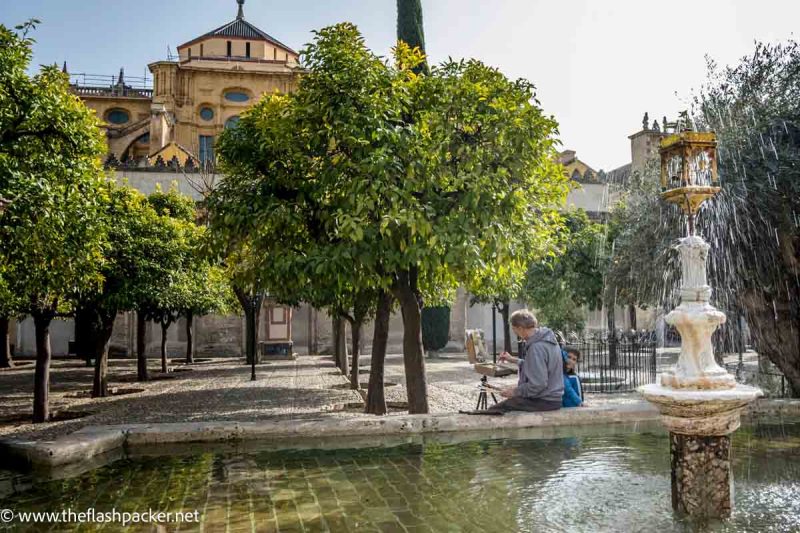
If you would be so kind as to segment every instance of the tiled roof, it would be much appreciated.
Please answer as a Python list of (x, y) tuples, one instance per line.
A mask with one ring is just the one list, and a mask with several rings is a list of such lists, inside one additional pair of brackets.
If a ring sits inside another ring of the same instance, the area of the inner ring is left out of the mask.
[(285, 49), (295, 54), (298, 54), (289, 47), (253, 25), (242, 18), (237, 19), (209, 32), (201, 37), (237, 37), (253, 39), (264, 39)]

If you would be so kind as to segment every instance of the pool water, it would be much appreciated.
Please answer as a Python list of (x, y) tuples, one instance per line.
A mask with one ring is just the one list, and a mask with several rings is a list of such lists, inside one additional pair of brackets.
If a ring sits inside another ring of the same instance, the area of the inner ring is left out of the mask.
[[(607, 427), (595, 435), (559, 438), (507, 438), (449, 444), (433, 442), (382, 448), (237, 452), (195, 451), (187, 455), (131, 458), (64, 480), (38, 480), (17, 474), (0, 476), (0, 509), (54, 511), (59, 509), (110, 511), (198, 511), (201, 524), (162, 523), (167, 531), (473, 531), (477, 532), (720, 531), (800, 531), (800, 420), (759, 420), (746, 425), (734, 435), (735, 512), (726, 522), (698, 525), (675, 519), (671, 511), (668, 442), (666, 433), (656, 428)], [(42, 525), (7, 525), (17, 531), (42, 531)], [(131, 525), (128, 531), (153, 531), (152, 524)], [(122, 526), (110, 525), (105, 531), (119, 531)], [(97, 526), (83, 526), (85, 531), (94, 531)]]

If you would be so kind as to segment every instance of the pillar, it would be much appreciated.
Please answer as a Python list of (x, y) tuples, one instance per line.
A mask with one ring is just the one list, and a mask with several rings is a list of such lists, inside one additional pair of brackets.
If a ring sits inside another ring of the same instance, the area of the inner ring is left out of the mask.
[(448, 342), (442, 352), (454, 352), (456, 353), (465, 351), (465, 341), (466, 323), (468, 300), (468, 294), (462, 286), (457, 289), (455, 302), (451, 305), (450, 322), (448, 336)]
[(733, 481), (731, 471), (730, 448), (730, 435), (714, 436), (687, 435), (670, 432), (672, 506), (675, 512), (681, 515), (687, 515), (699, 520), (728, 518), (731, 513), (732, 505)]

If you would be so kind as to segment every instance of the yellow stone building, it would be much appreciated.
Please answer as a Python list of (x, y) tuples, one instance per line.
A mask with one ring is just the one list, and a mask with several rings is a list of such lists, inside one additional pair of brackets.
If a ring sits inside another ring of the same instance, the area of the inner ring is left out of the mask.
[(559, 154), (558, 161), (564, 168), (565, 174), (573, 181), (580, 183), (584, 182), (589, 183), (598, 183), (598, 173), (592, 168), (584, 162), (578, 159), (574, 150), (564, 150)]
[(126, 80), (123, 72), (109, 85), (96, 84), (97, 78), (74, 78), (72, 88), (102, 120), (108, 143), (108, 154), (111, 162), (123, 161), (129, 166), (146, 167), (175, 160), (181, 165), (208, 162), (214, 160), (214, 140), (224, 128), (234, 125), (242, 111), (259, 99), (263, 93), (292, 91), (301, 70), (297, 52), (247, 21), (244, 15), (244, 0), (238, 0), (238, 14), (234, 20), (177, 47), (178, 56), (173, 60), (153, 62), (147, 66), (152, 76), (152, 89), (146, 79), (136, 83)]

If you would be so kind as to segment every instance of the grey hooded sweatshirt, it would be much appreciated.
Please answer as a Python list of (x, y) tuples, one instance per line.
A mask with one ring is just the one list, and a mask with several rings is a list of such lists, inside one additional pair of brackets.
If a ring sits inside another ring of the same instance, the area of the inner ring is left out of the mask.
[(520, 367), (518, 384), (514, 396), (530, 399), (538, 399), (556, 402), (561, 402), (564, 388), (563, 379), (563, 361), (560, 347), (552, 330), (540, 326), (525, 342), (525, 355), (524, 360), (520, 362)]

